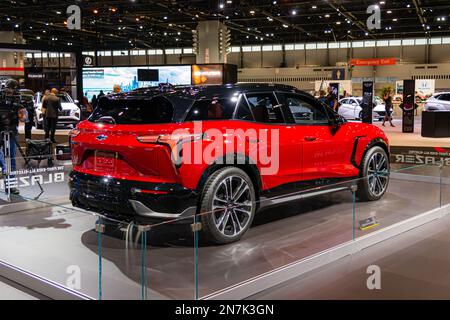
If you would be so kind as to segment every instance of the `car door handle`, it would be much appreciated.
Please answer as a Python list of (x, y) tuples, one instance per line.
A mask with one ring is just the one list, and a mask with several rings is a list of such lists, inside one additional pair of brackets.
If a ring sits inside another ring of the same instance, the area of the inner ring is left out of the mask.
[(313, 141), (317, 140), (317, 137), (311, 136), (307, 136), (303, 139), (306, 141)]

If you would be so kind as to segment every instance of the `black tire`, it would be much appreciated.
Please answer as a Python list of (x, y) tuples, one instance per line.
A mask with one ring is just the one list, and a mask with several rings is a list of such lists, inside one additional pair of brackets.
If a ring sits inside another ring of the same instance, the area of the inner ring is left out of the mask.
[(359, 120), (362, 120), (362, 117), (363, 113), (364, 112), (360, 111), (358, 117)]
[[(199, 211), (200, 216), (198, 220), (202, 222), (202, 234), (207, 241), (217, 244), (226, 244), (238, 241), (251, 225), (256, 211), (256, 201), (255, 190), (252, 181), (246, 173), (240, 169), (235, 167), (225, 167), (213, 173), (208, 179), (203, 189)], [(224, 185), (231, 181), (232, 187), (230, 188), (237, 198), (235, 203), (224, 204), (226, 196), (221, 193), (224, 188), (229, 189)], [(251, 203), (251, 207), (247, 205), (240, 206), (235, 204), (239, 202)], [(241, 189), (245, 189), (245, 191), (239, 198), (238, 194)], [(223, 205), (226, 209), (215, 209), (218, 205)], [(238, 186), (236, 192), (232, 189)], [(219, 229), (223, 224), (223, 231)], [(222, 214), (224, 218), (221, 220)], [(225, 217), (228, 213), (228, 218)], [(218, 221), (221, 221), (217, 226)], [(248, 198), (249, 200), (244, 202)], [(244, 211), (249, 213), (243, 213)]]
[[(389, 181), (389, 175), (390, 169), (389, 158), (385, 150), (379, 146), (375, 146), (368, 150), (364, 156), (361, 165), (361, 170), (360, 175), (361, 179), (358, 185), (358, 189), (356, 194), (359, 200), (364, 201), (376, 201), (383, 197), (388, 187)], [(373, 167), (378, 165), (371, 161), (375, 158), (379, 163), (383, 163), (384, 158), (385, 164), (374, 172)]]
[(43, 123), (36, 122), (36, 128), (42, 130), (43, 128)]

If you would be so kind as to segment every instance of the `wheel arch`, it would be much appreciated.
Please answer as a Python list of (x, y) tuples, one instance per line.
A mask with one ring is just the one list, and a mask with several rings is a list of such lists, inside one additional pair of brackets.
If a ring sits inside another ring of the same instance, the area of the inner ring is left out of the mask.
[(381, 138), (374, 138), (376, 139), (372, 139), (366, 146), (364, 150), (360, 159), (358, 168), (359, 168), (361, 172), (362, 161), (366, 155), (369, 150), (375, 147), (381, 147), (386, 153), (389, 160), (390, 156), (390, 152), (388, 144)]
[(217, 159), (205, 169), (200, 178), (196, 188), (196, 193), (201, 194), (206, 183), (209, 177), (215, 172), (223, 168), (228, 167), (234, 167), (238, 168), (242, 170), (249, 176), (253, 183), (255, 191), (256, 200), (258, 201), (260, 197), (260, 191), (262, 187), (262, 183), (261, 176), (259, 170), (257, 166), (249, 157), (245, 155), (234, 154), (231, 156), (225, 156)]
[[(365, 143), (369, 139), (364, 135), (362, 135), (355, 138), (354, 144), (351, 156), (351, 162), (353, 166), (360, 170), (361, 168), (362, 161), (367, 153), (370, 149), (376, 146), (383, 148), (389, 159), (390, 153), (389, 147), (386, 141), (381, 138), (375, 138)], [(363, 150), (360, 149), (364, 148)]]

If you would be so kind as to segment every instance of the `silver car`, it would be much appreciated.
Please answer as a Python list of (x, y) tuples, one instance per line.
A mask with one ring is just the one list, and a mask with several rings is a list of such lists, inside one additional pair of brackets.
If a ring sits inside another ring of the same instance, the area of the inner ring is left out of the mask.
[(425, 108), (426, 111), (450, 111), (450, 92), (440, 92), (442, 93), (437, 93), (432, 96), (426, 101)]

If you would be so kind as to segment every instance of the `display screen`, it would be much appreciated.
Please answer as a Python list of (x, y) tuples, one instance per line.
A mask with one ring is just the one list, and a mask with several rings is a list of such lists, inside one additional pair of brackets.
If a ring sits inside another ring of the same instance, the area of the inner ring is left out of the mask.
[[(135, 89), (145, 87), (156, 86), (160, 83), (169, 83), (175, 85), (191, 85), (191, 66), (179, 65), (181, 66), (160, 66), (138, 67), (115, 67), (83, 68), (83, 93), (91, 100), (94, 95), (98, 95), (102, 90), (104, 94), (112, 93), (114, 85), (119, 85), (123, 92), (128, 92)], [(140, 81), (138, 74), (138, 70), (151, 70), (154, 77), (156, 71), (158, 74), (158, 79), (152, 78), (156, 81)]]
[(138, 69), (138, 81), (159, 81), (159, 70), (157, 69)]
[(192, 83), (196, 85), (203, 85), (201, 84), (210, 85), (219, 85), (223, 83), (223, 65), (218, 64), (216, 65), (192, 65)]

